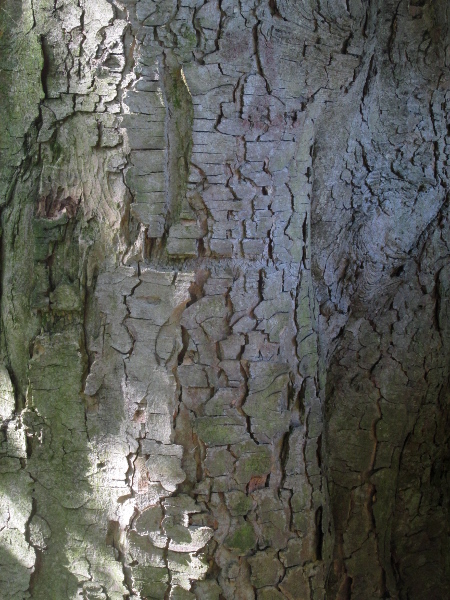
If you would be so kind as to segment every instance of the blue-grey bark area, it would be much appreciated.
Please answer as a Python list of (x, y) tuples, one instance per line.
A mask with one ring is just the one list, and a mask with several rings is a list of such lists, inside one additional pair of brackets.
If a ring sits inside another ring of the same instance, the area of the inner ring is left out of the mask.
[(449, 227), (450, 5), (442, 0), (4, 0), (0, 4), (0, 207), (1, 211), (0, 366), (0, 598), (6, 600), (447, 600), (450, 587), (450, 391), (450, 231)]

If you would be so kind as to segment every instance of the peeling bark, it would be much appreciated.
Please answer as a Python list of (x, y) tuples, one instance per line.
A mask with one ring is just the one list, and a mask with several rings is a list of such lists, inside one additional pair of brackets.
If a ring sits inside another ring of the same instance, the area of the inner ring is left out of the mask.
[(446, 599), (449, 587), (449, 308), (450, 282), (448, 201), (449, 9), (445, 0), (310, 1), (142, 0), (5, 0), (0, 8), (1, 176), (0, 597), (11, 599), (301, 600)]

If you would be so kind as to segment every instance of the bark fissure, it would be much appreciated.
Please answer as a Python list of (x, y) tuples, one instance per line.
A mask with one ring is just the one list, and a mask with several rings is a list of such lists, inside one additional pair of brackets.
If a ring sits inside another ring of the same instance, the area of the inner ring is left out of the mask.
[(444, 0), (413, 2), (385, 0), (346, 3), (277, 1), (67, 0), (50, 5), (42, 0), (6, 0), (0, 19), (2, 154), (0, 201), (2, 211), (0, 381), (0, 584), (7, 582), (10, 600), (77, 597), (86, 599), (241, 600), (444, 598), (450, 581), (444, 558), (448, 556), (448, 361), (450, 274), (448, 228), (448, 6)]

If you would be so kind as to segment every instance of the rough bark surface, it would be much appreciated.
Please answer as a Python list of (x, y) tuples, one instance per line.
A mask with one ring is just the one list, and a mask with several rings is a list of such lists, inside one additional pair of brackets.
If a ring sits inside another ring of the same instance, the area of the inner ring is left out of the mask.
[(5, 599), (306, 600), (446, 600), (450, 586), (449, 454), (450, 236), (449, 223), (450, 7), (445, 0), (5, 0), (0, 4), (1, 234), (0, 501), (0, 597)]

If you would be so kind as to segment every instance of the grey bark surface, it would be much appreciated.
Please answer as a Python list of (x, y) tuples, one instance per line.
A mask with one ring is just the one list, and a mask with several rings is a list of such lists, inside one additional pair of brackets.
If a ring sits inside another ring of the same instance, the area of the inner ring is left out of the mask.
[(449, 221), (450, 5), (442, 0), (3, 0), (0, 6), (1, 299), (0, 436), (0, 598), (46, 600), (235, 600), (446, 600), (450, 586), (449, 452), (450, 238)]

